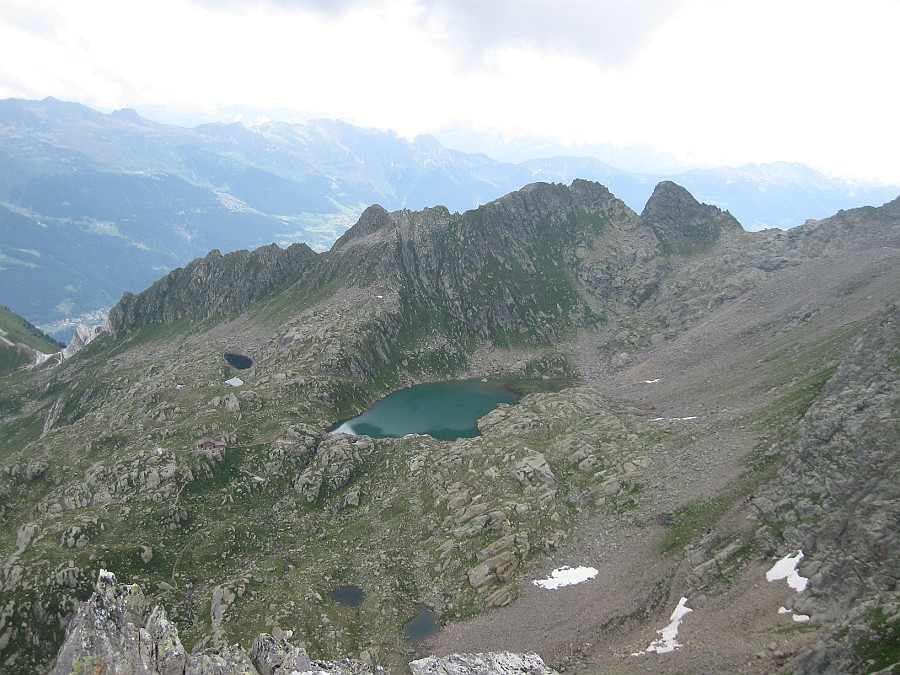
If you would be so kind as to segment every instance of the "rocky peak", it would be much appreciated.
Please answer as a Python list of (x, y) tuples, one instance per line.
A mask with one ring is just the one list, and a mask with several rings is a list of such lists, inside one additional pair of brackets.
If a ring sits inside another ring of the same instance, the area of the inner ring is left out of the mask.
[(670, 181), (663, 181), (656, 186), (641, 215), (641, 219), (650, 227), (666, 251), (684, 254), (688, 254), (710, 248), (724, 231), (742, 231), (741, 225), (734, 217), (714, 206), (700, 203), (684, 188)]
[(610, 191), (607, 187), (599, 183), (582, 179), (575, 179), (570, 186), (569, 190), (581, 203), (593, 205), (600, 203), (605, 203), (618, 200)]
[(336, 242), (333, 248), (338, 248), (350, 242), (367, 236), (376, 232), (389, 229), (394, 226), (394, 222), (391, 217), (391, 214), (378, 204), (368, 207), (362, 214), (357, 223), (341, 236)]
[(60, 353), (60, 360), (69, 358), (82, 349), (104, 332), (108, 332), (108, 324), (104, 323), (103, 325), (88, 327), (84, 325), (78, 325), (69, 343)]
[(140, 116), (137, 111), (131, 108), (121, 108), (110, 113), (110, 117), (121, 121), (145, 126), (149, 125), (148, 121)]

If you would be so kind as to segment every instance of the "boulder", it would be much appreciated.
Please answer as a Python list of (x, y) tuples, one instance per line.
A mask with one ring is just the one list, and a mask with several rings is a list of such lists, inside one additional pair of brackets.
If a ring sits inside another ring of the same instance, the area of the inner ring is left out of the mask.
[(513, 471), (513, 476), (521, 485), (527, 485), (538, 481), (548, 484), (552, 484), (556, 482), (556, 478), (549, 466), (545, 457), (542, 453), (538, 453), (529, 456), (517, 463)]

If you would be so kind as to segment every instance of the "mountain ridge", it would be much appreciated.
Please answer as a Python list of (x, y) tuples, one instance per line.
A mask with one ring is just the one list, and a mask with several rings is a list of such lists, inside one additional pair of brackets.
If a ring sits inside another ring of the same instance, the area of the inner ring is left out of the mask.
[(196, 259), (184, 267), (171, 272), (138, 295), (126, 293), (109, 313), (109, 328), (112, 333), (127, 332), (155, 323), (170, 323), (186, 317), (195, 320), (238, 313), (248, 308), (252, 303), (281, 285), (294, 279), (316, 255), (306, 244), (294, 244), (285, 249), (271, 244), (251, 251), (234, 251), (223, 256), (216, 248), (203, 258)]
[[(448, 149), (431, 138), (403, 139), (390, 132), (360, 129), (337, 121), (314, 120), (306, 124), (270, 123), (248, 128), (241, 124), (205, 125), (191, 129), (161, 124), (123, 113), (103, 114), (71, 102), (4, 100), (0, 106), (0, 220), (3, 302), (42, 327), (113, 306), (125, 289), (136, 293), (175, 268), (215, 248), (228, 252), (276, 242), (283, 246), (303, 240), (317, 250), (326, 250), (370, 203), (381, 203), (389, 209), (429, 207), (441, 202), (452, 211), (465, 211), (537, 180), (570, 183), (575, 177), (600, 180), (635, 210), (641, 209), (659, 180), (672, 177), (705, 202), (728, 208), (750, 229), (768, 226), (791, 227), (810, 217), (824, 217), (843, 207), (882, 202), (896, 196), (897, 188), (852, 187), (820, 177), (786, 188), (777, 181), (760, 181), (759, 173), (700, 171), (670, 177), (622, 172), (593, 159), (563, 157), (513, 164)], [(104, 263), (91, 265), (85, 250)]]

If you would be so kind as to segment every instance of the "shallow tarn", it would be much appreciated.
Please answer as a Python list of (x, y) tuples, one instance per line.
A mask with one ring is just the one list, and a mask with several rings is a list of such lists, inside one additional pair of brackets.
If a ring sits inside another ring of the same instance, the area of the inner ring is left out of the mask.
[(244, 370), (250, 368), (254, 362), (248, 357), (243, 355), (232, 353), (224, 353), (224, 357), (228, 364), (239, 370)]
[(419, 614), (404, 626), (404, 635), (414, 642), (419, 641), (437, 632), (440, 626), (438, 614), (428, 609), (426, 605), (420, 603), (416, 604)]
[(334, 601), (340, 604), (351, 607), (356, 608), (360, 606), (366, 597), (366, 593), (364, 589), (354, 585), (343, 585), (327, 591), (328, 596)]

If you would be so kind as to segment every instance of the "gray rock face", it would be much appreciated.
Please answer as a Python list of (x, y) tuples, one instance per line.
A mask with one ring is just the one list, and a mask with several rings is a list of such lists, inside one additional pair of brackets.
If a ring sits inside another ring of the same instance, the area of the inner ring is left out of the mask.
[[(838, 619), (823, 639), (794, 665), (799, 672), (854, 672), (861, 668), (860, 659), (873, 646), (896, 638), (897, 609), (900, 604), (900, 570), (892, 553), (900, 548), (900, 486), (896, 480), (900, 437), (900, 369), (895, 365), (900, 347), (900, 311), (893, 308), (871, 323), (845, 358), (801, 424), (800, 450), (770, 489), (762, 494), (756, 505), (764, 524), (781, 520), (796, 524), (784, 529), (784, 545), (805, 551), (799, 573), (810, 579), (811, 592), (794, 603), (794, 610), (821, 618)], [(758, 539), (771, 537), (765, 526), (757, 532)]]
[(260, 675), (280, 675), (295, 672), (304, 672), (315, 670), (305, 650), (292, 646), (287, 641), (278, 639), (266, 634), (261, 634), (254, 642), (249, 652), (250, 657)]
[(237, 645), (205, 650), (198, 654), (188, 654), (180, 642), (177, 627), (167, 619), (165, 610), (160, 607), (149, 608), (142, 590), (136, 585), (118, 584), (113, 573), (103, 570), (99, 574), (94, 593), (89, 600), (78, 607), (68, 627), (65, 640), (50, 671), (52, 675), (85, 674), (103, 672), (156, 675), (282, 675), (325, 672), (337, 675), (370, 675), (372, 671), (365, 663), (348, 659), (337, 662), (311, 661), (305, 650), (266, 634), (260, 634), (248, 652)]
[(513, 474), (515, 478), (520, 484), (525, 485), (537, 481), (549, 484), (555, 483), (555, 477), (552, 472), (543, 453), (538, 453), (532, 456), (528, 456), (516, 465)]
[(79, 606), (69, 626), (66, 639), (50, 672), (54, 675), (89, 672), (96, 666), (104, 666), (112, 672), (150, 673), (163, 671), (160, 666), (168, 667), (173, 659), (185, 652), (175, 633), (175, 641), (160, 649), (155, 649), (160, 643), (149, 645), (141, 639), (149, 636), (148, 627), (163, 639), (173, 637), (166, 629), (170, 626), (164, 614), (155, 613), (152, 625), (147, 614), (147, 602), (140, 588), (134, 585), (118, 585), (113, 574), (101, 570), (94, 593), (87, 602)]
[(60, 357), (63, 359), (69, 358), (82, 349), (88, 344), (98, 337), (102, 333), (108, 331), (108, 327), (105, 323), (104, 325), (91, 328), (86, 327), (82, 325), (77, 326), (76, 330), (68, 345), (60, 352)]
[(541, 658), (535, 654), (518, 654), (507, 652), (498, 653), (454, 654), (444, 658), (430, 657), (410, 662), (409, 666), (413, 675), (553, 675), (558, 672), (546, 666)]

